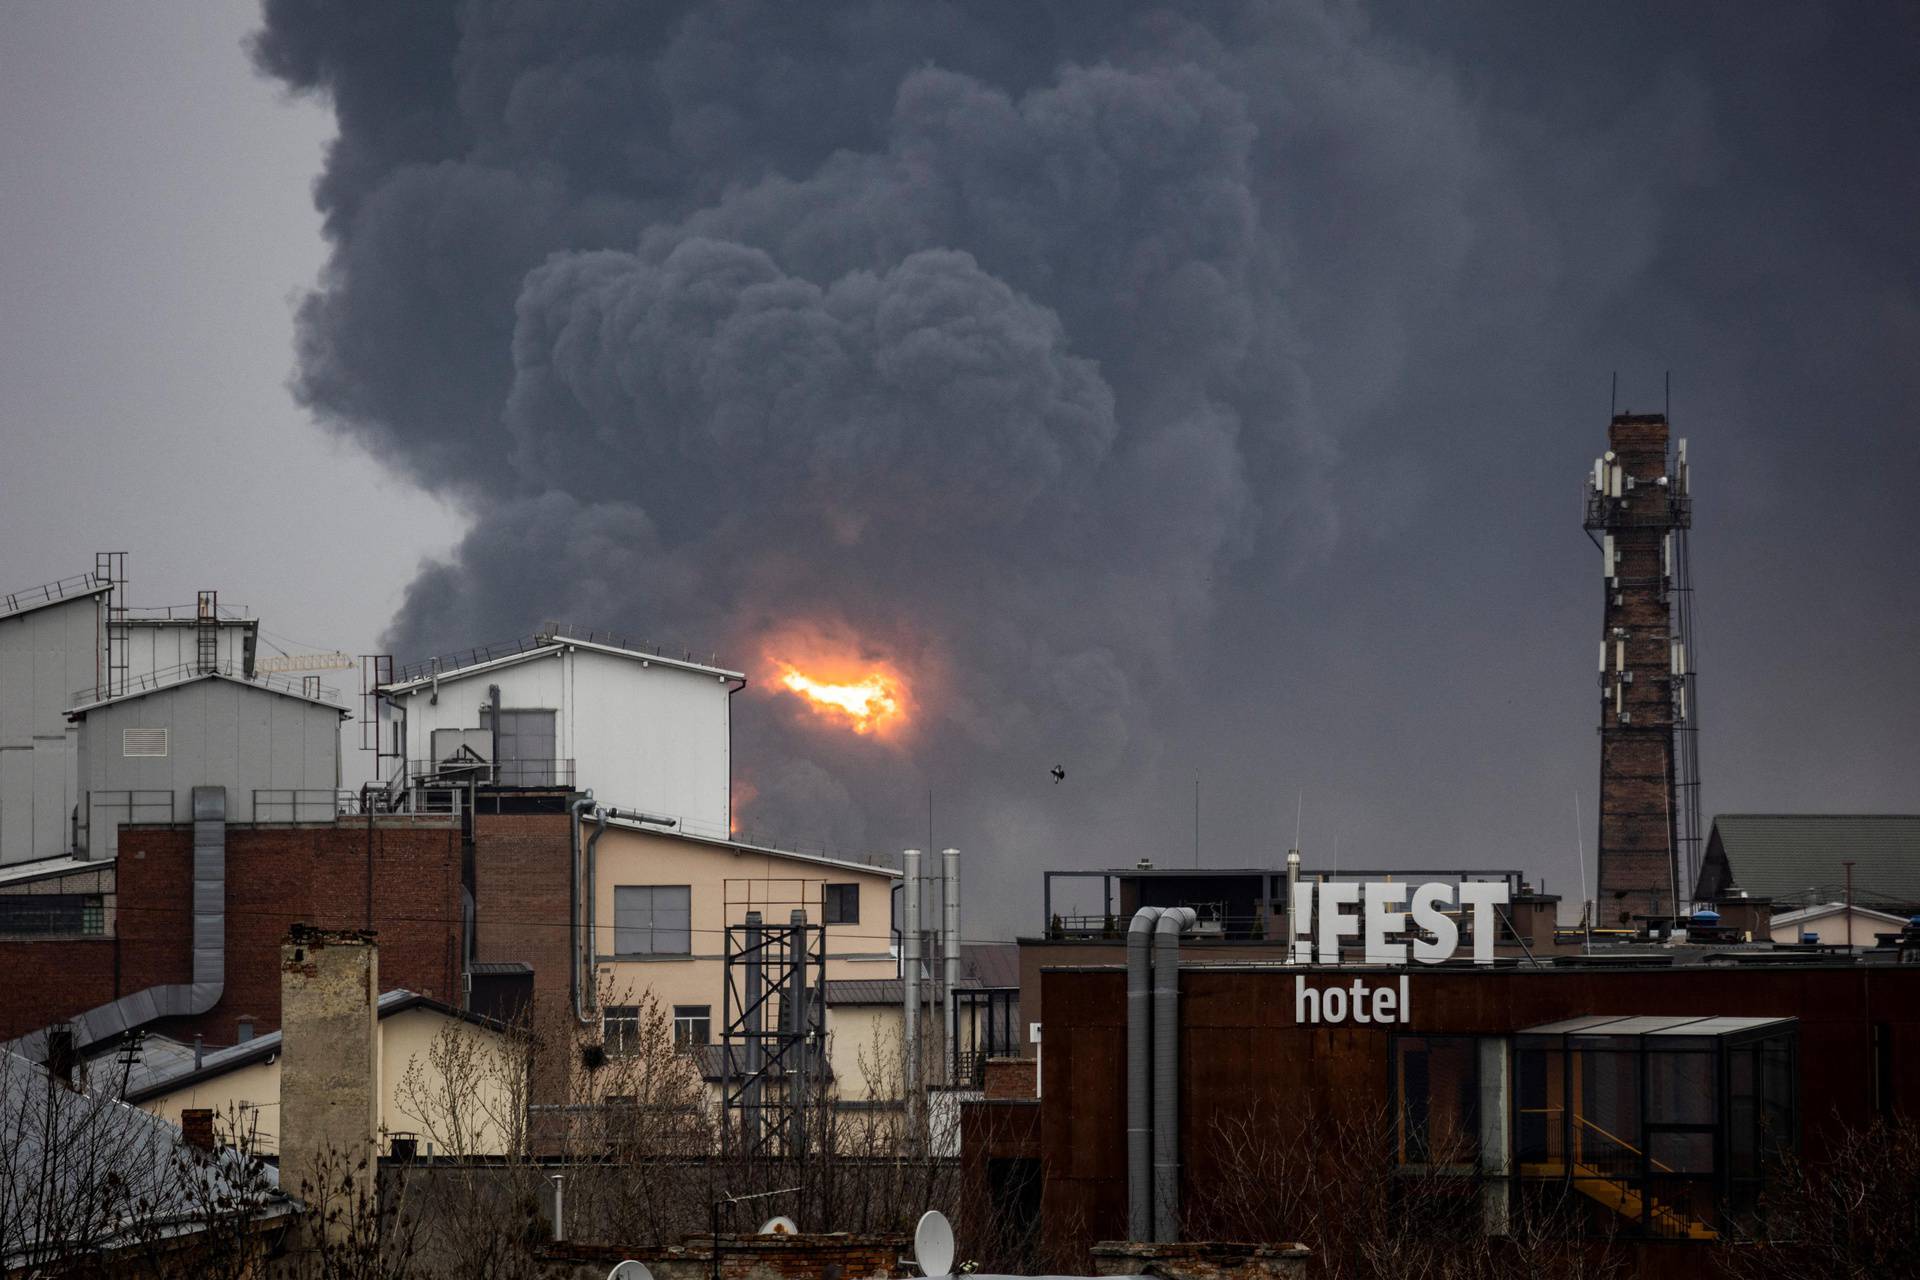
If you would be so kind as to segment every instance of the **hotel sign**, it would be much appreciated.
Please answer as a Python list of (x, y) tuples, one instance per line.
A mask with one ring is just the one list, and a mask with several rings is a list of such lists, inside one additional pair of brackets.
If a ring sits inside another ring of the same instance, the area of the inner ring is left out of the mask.
[[(1403, 966), (1410, 961), (1434, 965), (1453, 958), (1460, 946), (1459, 917), (1470, 911), (1474, 963), (1492, 964), (1497, 926), (1496, 910), (1510, 901), (1505, 881), (1464, 881), (1460, 883), (1351, 882), (1299, 883), (1289, 908), (1293, 935), (1288, 953), (1294, 964), (1339, 964), (1343, 939), (1359, 939), (1366, 965)], [(1301, 1023), (1407, 1023), (1411, 1015), (1408, 978), (1373, 983), (1357, 978), (1347, 985), (1310, 988), (1304, 974), (1296, 977), (1296, 1020)]]

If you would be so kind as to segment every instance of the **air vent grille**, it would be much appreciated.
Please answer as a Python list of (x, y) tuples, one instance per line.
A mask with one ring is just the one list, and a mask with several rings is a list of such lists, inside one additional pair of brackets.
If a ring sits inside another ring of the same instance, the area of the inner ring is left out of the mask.
[(123, 728), (123, 757), (166, 757), (169, 753), (169, 730), (165, 728)]

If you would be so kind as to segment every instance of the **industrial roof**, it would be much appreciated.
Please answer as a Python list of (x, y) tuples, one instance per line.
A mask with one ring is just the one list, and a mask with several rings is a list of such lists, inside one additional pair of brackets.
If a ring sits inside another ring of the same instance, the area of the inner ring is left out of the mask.
[(1843, 862), (1853, 861), (1853, 899), (1857, 904), (1904, 908), (1920, 904), (1920, 815), (1858, 814), (1722, 814), (1715, 817), (1694, 895), (1700, 901), (1719, 901), (1743, 890), (1750, 896), (1810, 904), (1844, 898), (1847, 875)]
[(70, 580), (0, 596), (0, 620), (14, 618), (46, 608), (89, 598), (95, 599), (111, 590), (111, 586), (103, 581), (94, 585), (69, 588)]
[[(852, 979), (829, 980), (825, 983), (827, 1004), (832, 1005), (903, 1005), (905, 998), (905, 984), (902, 978)], [(944, 1001), (943, 982), (938, 973), (932, 973), (920, 983), (923, 1003), (937, 1004)], [(978, 989), (981, 985), (978, 980), (963, 978), (959, 984), (962, 989)]]
[[(157, 1065), (140, 1073), (144, 1083), (136, 1086), (130, 1083), (124, 1099), (132, 1104), (174, 1092), (183, 1087), (271, 1057), (281, 1050), (282, 1034), (277, 1029), (234, 1045), (202, 1054), (199, 1067), (192, 1066), (190, 1053), (183, 1069), (167, 1070)], [(377, 1001), (377, 1016), (382, 1019), (417, 1008), (422, 1008), (483, 1027), (504, 1029), (503, 1024), (481, 1015), (459, 1009), (427, 996), (403, 988), (384, 992)], [(177, 1056), (163, 1047), (164, 1056), (177, 1062)]]
[(1015, 942), (963, 943), (961, 949), (963, 969), (986, 987), (1016, 987), (1020, 986), (1019, 944)]
[(166, 694), (207, 680), (218, 680), (245, 688), (323, 707), (347, 718), (350, 713), (335, 703), (299, 692), (271, 681), (266, 677), (239, 677), (216, 671), (186, 675), (182, 678), (75, 706), (64, 713), (69, 720), (76, 720), (93, 711), (158, 694)]
[[(381, 687), (389, 694), (407, 693), (433, 684), (436, 679), (442, 682), (461, 679), (556, 655), (569, 648), (576, 648), (731, 680), (746, 680), (743, 673), (639, 648), (572, 635), (543, 633), (512, 652), (473, 661), (452, 660), (456, 665), (394, 681)], [(413, 670), (422, 664), (412, 664), (407, 670)]]

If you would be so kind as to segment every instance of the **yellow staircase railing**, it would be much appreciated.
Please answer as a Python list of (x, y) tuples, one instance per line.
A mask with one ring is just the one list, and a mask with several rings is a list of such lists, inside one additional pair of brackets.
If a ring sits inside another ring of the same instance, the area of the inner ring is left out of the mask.
[[(1639, 1149), (1579, 1114), (1572, 1116), (1576, 1127), (1575, 1154), (1571, 1164), (1571, 1183), (1575, 1189), (1623, 1217), (1648, 1224), (1666, 1237), (1702, 1240), (1718, 1239), (1718, 1233), (1704, 1221), (1659, 1203), (1649, 1206), (1643, 1193), (1603, 1170), (1580, 1159), (1579, 1130), (1587, 1130), (1625, 1152), (1638, 1156), (1643, 1154)], [(1530, 1177), (1566, 1177), (1569, 1173), (1569, 1163), (1563, 1160), (1521, 1164), (1521, 1174)], [(1676, 1171), (1657, 1159), (1649, 1159), (1652, 1167), (1668, 1174)], [(1559, 1108), (1529, 1109), (1522, 1114), (1559, 1114)]]

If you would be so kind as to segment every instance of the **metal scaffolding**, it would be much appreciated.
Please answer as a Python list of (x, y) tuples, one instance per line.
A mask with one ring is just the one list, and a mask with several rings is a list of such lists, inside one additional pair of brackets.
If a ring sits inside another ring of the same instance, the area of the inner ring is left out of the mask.
[(723, 994), (723, 1038), (720, 1046), (724, 1145), (728, 1155), (793, 1160), (809, 1154), (808, 1112), (825, 1076), (825, 959), (823, 926), (808, 923), (805, 910), (794, 908), (785, 924), (766, 923), (759, 912), (748, 912), (745, 924), (727, 926)]

